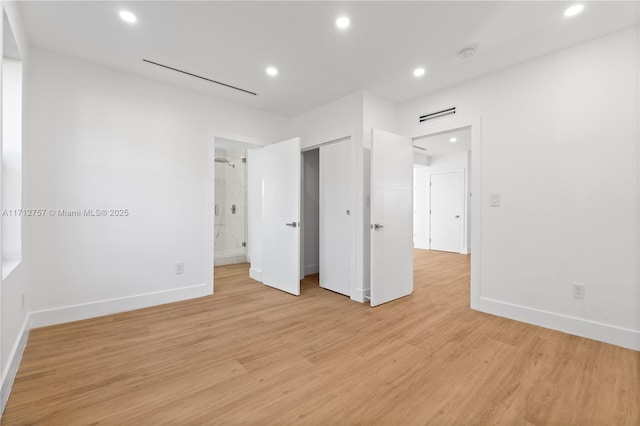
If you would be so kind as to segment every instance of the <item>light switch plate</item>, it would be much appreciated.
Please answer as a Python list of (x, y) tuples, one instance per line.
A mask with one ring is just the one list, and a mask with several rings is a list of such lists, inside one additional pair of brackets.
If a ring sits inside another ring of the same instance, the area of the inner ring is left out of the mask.
[(500, 194), (490, 194), (490, 204), (492, 207), (496, 207), (500, 206)]

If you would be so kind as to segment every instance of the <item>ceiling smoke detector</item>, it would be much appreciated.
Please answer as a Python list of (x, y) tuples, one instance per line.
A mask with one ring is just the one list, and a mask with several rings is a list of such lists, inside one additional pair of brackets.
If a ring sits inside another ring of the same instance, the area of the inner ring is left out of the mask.
[(463, 49), (458, 52), (458, 57), (462, 60), (467, 60), (473, 56), (474, 56), (477, 50), (477, 47), (471, 46)]

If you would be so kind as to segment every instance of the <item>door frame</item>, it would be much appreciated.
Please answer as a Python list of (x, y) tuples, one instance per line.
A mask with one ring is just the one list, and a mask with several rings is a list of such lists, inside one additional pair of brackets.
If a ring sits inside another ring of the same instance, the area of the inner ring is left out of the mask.
[[(463, 219), (460, 224), (460, 249), (457, 253), (464, 254), (469, 254), (468, 241), (467, 242), (468, 228), (468, 199), (467, 194), (469, 193), (467, 180), (468, 180), (467, 168), (453, 168), (451, 169), (445, 169), (430, 171), (427, 173), (429, 180), (429, 184), (431, 183), (431, 176), (437, 174), (458, 173), (461, 180), (461, 184), (459, 196), (460, 198), (462, 209), (461, 215)], [(431, 245), (431, 233), (433, 228), (431, 225), (431, 185), (429, 185), (429, 197), (428, 203), (429, 209), (429, 249), (432, 250)]]
[(421, 124), (419, 129), (415, 130), (409, 135), (413, 140), (435, 134), (454, 130), (470, 126), (471, 132), (471, 183), (470, 187), (471, 205), (471, 242), (470, 305), (472, 309), (483, 311), (481, 292), (481, 271), (482, 241), (481, 237), (482, 209), (482, 141), (482, 118), (480, 115), (454, 116), (445, 117)]

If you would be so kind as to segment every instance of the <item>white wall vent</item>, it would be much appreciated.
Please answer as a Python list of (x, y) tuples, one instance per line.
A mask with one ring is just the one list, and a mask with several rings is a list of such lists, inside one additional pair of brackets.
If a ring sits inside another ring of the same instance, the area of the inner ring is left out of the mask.
[(419, 122), (421, 123), (438, 118), (454, 114), (456, 113), (456, 107), (451, 107), (439, 111), (433, 112), (419, 116)]

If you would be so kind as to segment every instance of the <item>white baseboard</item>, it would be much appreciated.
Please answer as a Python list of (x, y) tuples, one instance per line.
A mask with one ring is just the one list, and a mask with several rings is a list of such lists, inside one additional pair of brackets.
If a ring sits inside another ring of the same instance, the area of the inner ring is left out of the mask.
[(2, 414), (7, 402), (26, 346), (29, 334), (30, 315), (27, 314), (11, 351), (9, 355), (8, 361), (1, 376), (0, 397), (0, 415)]
[(428, 241), (426, 242), (425, 242), (418, 241), (414, 242), (414, 248), (419, 249), (423, 249), (427, 250), (429, 249), (429, 245)]
[(218, 257), (214, 257), (214, 267), (247, 262), (247, 256), (243, 254), (239, 255), (234, 255)]
[(262, 272), (259, 270), (252, 268), (250, 268), (249, 273), (250, 278), (251, 278), (259, 282), (262, 282)]
[(474, 309), (487, 313), (567, 333), (631, 349), (640, 351), (640, 331), (629, 329), (546, 311), (500, 301), (481, 296), (479, 304), (473, 306)]
[(160, 291), (81, 304), (65, 306), (51, 309), (30, 312), (30, 327), (35, 328), (64, 323), (102, 316), (169, 303), (205, 296), (211, 294), (210, 286), (204, 283), (195, 285)]
[(365, 303), (368, 299), (370, 292), (370, 289), (369, 289), (355, 288), (357, 289), (353, 289), (351, 296), (350, 294), (350, 299), (357, 302), (361, 303)]
[(305, 265), (304, 268), (304, 273), (305, 277), (307, 275), (315, 274), (319, 273), (319, 264), (313, 264), (311, 265)]

